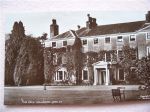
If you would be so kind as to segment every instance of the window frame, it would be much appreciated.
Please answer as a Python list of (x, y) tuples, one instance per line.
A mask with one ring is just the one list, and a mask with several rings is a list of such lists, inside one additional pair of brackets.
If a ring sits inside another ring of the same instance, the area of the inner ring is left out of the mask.
[[(51, 41), (51, 46), (54, 47), (58, 46), (57, 45), (57, 43), (53, 41), (52, 43)], [(53, 46), (53, 43), (55, 43), (55, 46)]]
[[(63, 44), (63, 46), (67, 46), (67, 41), (65, 39), (62, 44)], [(66, 45), (64, 45), (64, 42), (66, 42), (65, 44), (66, 44)]]
[(94, 38), (93, 41), (94, 41), (94, 45), (99, 43), (99, 42), (98, 38)]
[(147, 46), (146, 53), (148, 57), (150, 54), (150, 46)]
[[(117, 43), (118, 42), (123, 42), (123, 36), (117, 36)], [(122, 37), (122, 39), (118, 39), (120, 37)], [(120, 40), (121, 40), (122, 41), (120, 41)]]
[[(87, 39), (83, 39), (82, 41), (82, 45), (87, 45), (88, 42), (87, 41)], [(86, 40), (86, 43), (83, 42), (85, 42)]]
[[(105, 40), (106, 45), (107, 44), (111, 43), (111, 38), (109, 37), (105, 37)], [(106, 40), (107, 39), (109, 39), (109, 43), (108, 41), (107, 43), (108, 40)]]
[[(130, 42), (135, 42), (136, 40), (136, 35), (132, 34), (134, 35), (130, 35)], [(131, 39), (134, 38), (134, 40)], [(133, 36), (135, 37), (132, 37)]]
[(147, 32), (146, 35), (146, 39), (149, 40), (150, 40), (150, 32)]
[[(89, 80), (89, 75), (88, 70), (82, 70), (82, 80), (87, 81)], [(86, 78), (87, 76), (86, 80), (84, 76), (85, 76), (84, 72), (85, 73), (86, 71), (86, 75), (87, 75)]]
[[(124, 69), (123, 68), (119, 68), (118, 71), (118, 78), (120, 81), (124, 81), (125, 79)], [(123, 79), (120, 78), (120, 70), (124, 71), (123, 72)]]

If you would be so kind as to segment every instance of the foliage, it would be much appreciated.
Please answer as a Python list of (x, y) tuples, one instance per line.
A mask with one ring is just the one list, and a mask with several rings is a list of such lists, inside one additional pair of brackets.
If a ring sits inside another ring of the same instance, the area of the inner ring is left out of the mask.
[(135, 59), (136, 49), (132, 48), (131, 48), (128, 46), (123, 46), (122, 51), (122, 60), (119, 61), (119, 63), (124, 70), (124, 71), (126, 75), (126, 79), (129, 84), (134, 84), (138, 83), (137, 79), (135, 75), (135, 74), (132, 73), (131, 68), (136, 66), (135, 65), (136, 60), (133, 59)]
[(38, 39), (28, 36), (25, 35), (23, 24), (22, 22), (15, 22), (13, 28), (12, 33), (10, 39), (7, 40), (5, 46), (5, 85), (29, 85), (38, 84), (42, 84), (44, 79), (43, 70), (43, 48), (41, 44)]
[(150, 56), (146, 57), (144, 57), (141, 59), (137, 61), (136, 66), (137, 67), (136, 71), (137, 77), (141, 84), (150, 85)]

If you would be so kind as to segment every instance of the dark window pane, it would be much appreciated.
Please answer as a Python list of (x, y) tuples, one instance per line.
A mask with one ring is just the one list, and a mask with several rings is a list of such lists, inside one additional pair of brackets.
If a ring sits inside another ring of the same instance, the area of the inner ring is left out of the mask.
[(88, 71), (84, 70), (83, 71), (83, 80), (88, 80)]
[(98, 38), (95, 38), (94, 40), (94, 44), (97, 44), (98, 42)]
[(105, 43), (110, 43), (110, 37), (106, 37), (105, 39)]
[(58, 71), (59, 79), (60, 80), (64, 79), (63, 78), (63, 74), (62, 71)]
[(124, 80), (124, 73), (123, 69), (119, 69), (119, 80)]
[(63, 46), (67, 46), (67, 41), (63, 41)]
[(87, 40), (84, 40), (82, 41), (84, 46), (85, 45), (87, 44)]
[(111, 61), (111, 53), (110, 52), (106, 52), (106, 61)]
[(117, 39), (118, 42), (122, 42), (123, 40), (122, 36), (118, 36)]
[(56, 47), (56, 42), (52, 42), (52, 47)]
[(147, 33), (147, 39), (150, 39), (150, 33)]
[(121, 61), (123, 58), (123, 52), (122, 51), (118, 51), (118, 57)]
[(135, 37), (136, 39), (135, 35), (130, 35), (130, 41), (135, 41)]

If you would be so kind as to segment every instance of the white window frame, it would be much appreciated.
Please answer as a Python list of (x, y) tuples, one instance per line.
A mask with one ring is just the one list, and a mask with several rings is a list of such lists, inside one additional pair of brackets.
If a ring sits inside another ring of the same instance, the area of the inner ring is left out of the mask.
[(123, 80), (120, 79), (120, 69), (122, 69), (124, 73), (125, 73), (123, 69), (124, 68), (119, 68), (118, 71), (118, 80), (123, 81), (125, 81), (125, 74), (123, 74), (124, 76), (123, 75)]
[[(89, 79), (89, 71), (87, 69), (83, 69), (82, 72), (82, 80), (84, 81), (88, 81)], [(84, 80), (84, 71), (87, 71), (87, 80)]]
[[(111, 42), (111, 38), (109, 37), (105, 37), (105, 43), (108, 44), (112, 43)], [(106, 38), (109, 38), (110, 39), (109, 43), (107, 41), (106, 43)]]
[[(99, 43), (99, 39), (98, 38), (94, 38), (93, 40), (93, 44), (96, 45)], [(97, 41), (97, 43), (94, 42)]]
[(147, 46), (147, 51), (146, 52), (147, 56), (150, 55), (150, 46)]
[[(119, 35), (121, 36), (117, 36), (117, 42), (123, 42), (123, 36)], [(122, 37), (122, 39), (118, 39), (118, 37)]]
[[(68, 40), (63, 40), (62, 42), (62, 46), (63, 46), (67, 46), (68, 44), (68, 42), (66, 41)], [(67, 44), (65, 45), (64, 44), (65, 41)]]
[[(57, 42), (56, 41), (52, 41), (51, 44), (51, 47), (55, 48), (57, 47)], [(55, 42), (56, 46), (53, 47), (53, 44), (52, 43)]]
[[(135, 42), (136, 41), (136, 35), (134, 34), (133, 35), (130, 35), (129, 41), (130, 40), (130, 42)], [(135, 39), (134, 41), (133, 40), (131, 40), (131, 37)], [(133, 37), (132, 36), (133, 36)]]
[(150, 40), (150, 32), (146, 33), (146, 39), (149, 40)]
[[(87, 39), (83, 39), (82, 42), (83, 47), (84, 46), (88, 45), (88, 40)], [(83, 41), (86, 40), (86, 44), (83, 44)]]

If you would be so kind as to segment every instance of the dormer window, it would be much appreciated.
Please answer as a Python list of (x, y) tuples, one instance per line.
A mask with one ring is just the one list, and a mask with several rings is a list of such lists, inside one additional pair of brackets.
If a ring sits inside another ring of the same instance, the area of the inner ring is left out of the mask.
[(110, 37), (106, 37), (105, 39), (105, 43), (110, 43)]
[(130, 35), (130, 41), (135, 41), (136, 40), (136, 36), (134, 35)]
[(94, 40), (94, 44), (98, 44), (98, 38), (95, 38)]
[(147, 33), (147, 37), (146, 35), (147, 39), (150, 39), (150, 33)]
[(67, 46), (67, 41), (63, 41), (63, 46)]
[(83, 45), (87, 45), (87, 40), (85, 39), (82, 41)]
[(118, 36), (117, 39), (118, 42), (122, 42), (123, 41), (123, 37), (122, 36)]
[(56, 42), (52, 42), (52, 47), (56, 47)]

